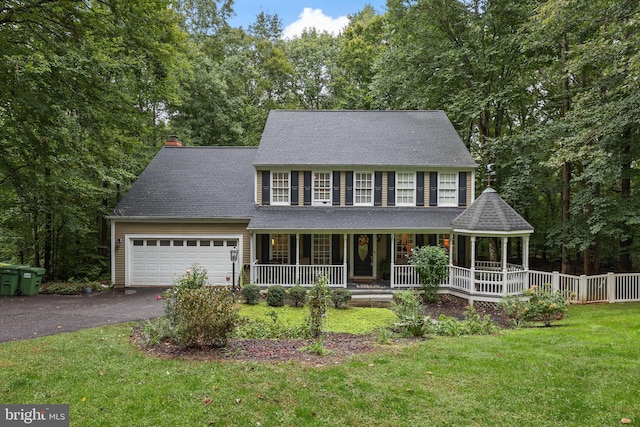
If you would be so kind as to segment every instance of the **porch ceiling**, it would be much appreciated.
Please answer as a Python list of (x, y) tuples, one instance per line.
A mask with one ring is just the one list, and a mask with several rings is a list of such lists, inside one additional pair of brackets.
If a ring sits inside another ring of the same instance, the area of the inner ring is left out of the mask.
[(463, 212), (465, 208), (385, 207), (330, 207), (296, 206), (292, 207), (264, 206), (257, 208), (247, 228), (255, 232), (266, 231), (327, 231), (346, 232), (377, 231), (381, 232), (434, 231), (449, 232), (451, 228), (451, 221)]

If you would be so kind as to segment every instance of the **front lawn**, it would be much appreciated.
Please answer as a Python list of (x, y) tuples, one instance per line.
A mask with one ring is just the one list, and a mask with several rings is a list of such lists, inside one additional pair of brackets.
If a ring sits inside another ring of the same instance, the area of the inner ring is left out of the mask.
[(340, 364), (326, 364), (320, 367), (302, 365), (294, 362), (205, 362), (162, 359), (146, 356), (130, 340), (132, 324), (117, 325), (10, 343), (0, 344), (0, 402), (5, 403), (70, 403), (72, 426), (202, 426), (298, 426), (302, 425), (435, 426), (609, 426), (620, 425), (623, 418), (631, 419), (634, 426), (640, 422), (640, 304), (571, 306), (569, 317), (551, 328), (535, 328), (505, 331), (492, 336), (437, 337), (406, 347), (392, 347), (387, 351), (356, 356)]

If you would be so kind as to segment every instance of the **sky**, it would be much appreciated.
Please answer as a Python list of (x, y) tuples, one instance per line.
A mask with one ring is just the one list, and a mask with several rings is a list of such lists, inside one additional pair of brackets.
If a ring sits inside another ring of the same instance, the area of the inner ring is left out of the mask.
[(285, 38), (291, 38), (301, 33), (304, 28), (314, 27), (320, 31), (326, 31), (336, 34), (347, 25), (348, 21), (347, 15), (354, 14), (363, 9), (366, 4), (371, 4), (380, 14), (385, 12), (386, 0), (247, 0), (234, 0), (234, 9), (237, 15), (230, 20), (230, 25), (247, 29), (255, 20), (256, 15), (262, 12), (272, 15), (277, 14), (283, 23)]

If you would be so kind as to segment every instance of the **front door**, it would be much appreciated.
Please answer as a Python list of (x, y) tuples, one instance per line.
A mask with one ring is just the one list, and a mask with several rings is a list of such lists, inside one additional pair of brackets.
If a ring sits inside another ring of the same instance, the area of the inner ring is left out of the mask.
[(360, 276), (369, 277), (373, 275), (372, 259), (373, 247), (373, 234), (356, 234), (354, 237), (354, 249), (353, 253), (354, 265), (354, 276)]

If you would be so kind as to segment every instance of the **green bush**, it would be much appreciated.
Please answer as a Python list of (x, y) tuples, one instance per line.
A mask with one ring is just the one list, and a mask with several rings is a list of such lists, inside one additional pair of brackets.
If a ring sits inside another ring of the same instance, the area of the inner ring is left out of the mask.
[(273, 285), (267, 288), (266, 297), (266, 301), (268, 306), (275, 307), (280, 307), (284, 306), (285, 301), (286, 297), (286, 292), (284, 287), (280, 285)]
[(191, 265), (190, 269), (186, 269), (186, 274), (177, 279), (174, 283), (174, 287), (185, 288), (192, 288), (190, 289), (200, 288), (208, 284), (207, 270), (203, 267), (197, 263)]
[(252, 321), (244, 317), (242, 324), (236, 329), (235, 336), (240, 338), (251, 339), (293, 339), (310, 338), (309, 327), (305, 324), (288, 327), (282, 324), (279, 320), (278, 313), (272, 309), (268, 314), (272, 321), (268, 321), (261, 319), (257, 319)]
[(288, 291), (288, 295), (294, 307), (299, 307), (304, 305), (306, 299), (307, 291), (305, 288), (299, 285), (291, 287)]
[(322, 332), (322, 328), (325, 323), (327, 316), (328, 304), (331, 297), (331, 291), (328, 285), (328, 279), (326, 275), (324, 276), (318, 276), (309, 292), (307, 301), (310, 315), (309, 322), (310, 333), (313, 338), (318, 338)]
[(439, 302), (439, 296), (438, 292), (439, 286), (447, 277), (449, 273), (448, 259), (446, 251), (443, 248), (434, 246), (424, 246), (412, 249), (409, 264), (413, 265), (420, 277), (420, 281), (422, 286), (423, 296), (425, 303), (435, 302)]
[(333, 303), (335, 308), (345, 307), (352, 298), (352, 292), (347, 289), (341, 288), (336, 288), (338, 289), (333, 289), (331, 297)]
[(196, 346), (202, 349), (209, 347), (224, 347), (239, 321), (238, 308), (234, 302), (231, 290), (225, 287), (212, 287), (190, 288), (177, 288), (171, 298), (167, 300), (166, 310), (171, 327), (175, 332), (175, 342), (184, 347)]
[(243, 286), (241, 290), (241, 294), (244, 299), (246, 304), (255, 305), (259, 303), (260, 299), (260, 286), (252, 284), (248, 284)]
[(462, 322), (463, 324), (464, 333), (468, 335), (489, 335), (497, 332), (498, 328), (490, 315), (480, 315), (473, 306), (468, 306), (464, 313), (465, 320)]
[(560, 320), (566, 316), (570, 302), (568, 298), (558, 291), (553, 291), (550, 285), (546, 284), (539, 288), (535, 285), (523, 292), (524, 298), (512, 295), (504, 298), (499, 303), (501, 307), (509, 317), (512, 325), (517, 327), (526, 325), (529, 322), (542, 322), (546, 327), (551, 326), (552, 322)]
[(398, 291), (393, 294), (392, 305), (392, 310), (400, 320), (395, 323), (395, 328), (400, 334), (418, 337), (423, 337), (427, 332), (429, 319), (422, 314), (422, 308), (419, 296), (415, 291), (408, 290), (404, 291)]

